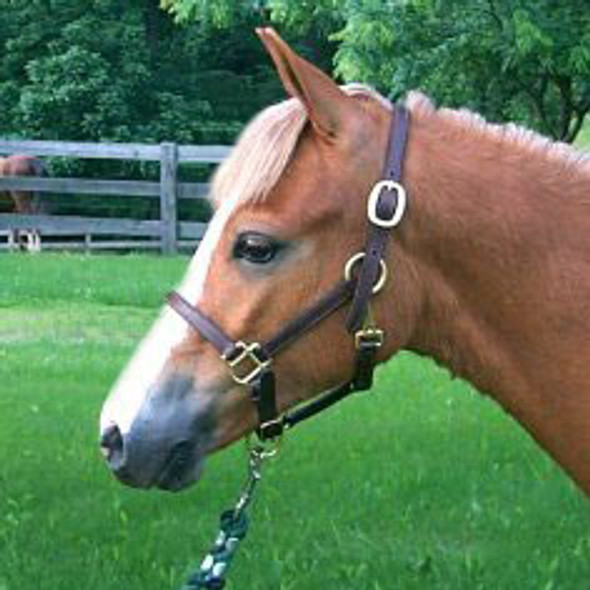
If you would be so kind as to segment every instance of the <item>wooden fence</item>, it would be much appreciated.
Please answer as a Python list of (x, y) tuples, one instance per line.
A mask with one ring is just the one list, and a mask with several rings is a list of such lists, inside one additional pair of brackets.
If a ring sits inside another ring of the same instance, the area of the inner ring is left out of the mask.
[[(163, 143), (159, 145), (137, 144), (104, 144), (40, 141), (22, 141), (0, 140), (0, 155), (15, 154), (26, 154), (44, 157), (61, 157), (111, 159), (160, 162), (160, 182), (129, 180), (99, 180), (74, 178), (0, 177), (0, 191), (9, 190), (36, 191), (63, 194), (91, 194), (106, 197), (137, 196), (160, 199), (160, 218), (156, 220), (146, 220), (68, 216), (0, 214), (0, 235), (9, 236), (13, 231), (32, 230), (43, 236), (82, 236), (83, 242), (52, 243), (52, 247), (99, 248), (125, 249), (130, 248), (159, 248), (164, 255), (174, 253), (182, 246), (192, 246), (200, 240), (206, 227), (204, 223), (178, 221), (178, 199), (202, 199), (207, 193), (208, 185), (201, 183), (184, 183), (178, 181), (178, 169), (181, 164), (188, 163), (217, 164), (227, 157), (230, 150), (229, 146), (184, 146), (171, 143)], [(108, 236), (112, 238), (108, 241), (104, 240)]]

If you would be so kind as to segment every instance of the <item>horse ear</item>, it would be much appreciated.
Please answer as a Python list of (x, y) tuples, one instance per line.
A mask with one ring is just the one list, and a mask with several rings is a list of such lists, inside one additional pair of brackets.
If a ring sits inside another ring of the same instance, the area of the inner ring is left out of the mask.
[(332, 79), (311, 63), (297, 55), (281, 37), (271, 28), (258, 28), (256, 31), (271, 56), (285, 89), (290, 96), (298, 98), (302, 102), (315, 129), (322, 135), (333, 138), (337, 137), (353, 107), (353, 101), (338, 86)]

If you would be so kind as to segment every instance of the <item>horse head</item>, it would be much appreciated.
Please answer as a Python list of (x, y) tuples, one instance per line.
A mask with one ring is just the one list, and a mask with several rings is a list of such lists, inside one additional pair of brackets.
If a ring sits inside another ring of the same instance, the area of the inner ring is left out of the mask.
[[(291, 99), (262, 111), (246, 128), (229, 158), (221, 165), (213, 180), (211, 200), (216, 211), (178, 291), (188, 303), (195, 305), (236, 341), (259, 342), (269, 338), (303, 309), (341, 280), (346, 261), (362, 248), (367, 226), (366, 199), (381, 173), (388, 140), (392, 106), (373, 90), (357, 85), (341, 87), (310, 63), (298, 56), (273, 30), (258, 30)], [(245, 387), (233, 379), (224, 360), (210, 343), (168, 307), (162, 313), (114, 387), (104, 407), (101, 420), (102, 445), (111, 468), (122, 481), (142, 488), (154, 485), (167, 489), (180, 489), (199, 478), (205, 455), (237, 440), (257, 428), (257, 416)], [(284, 411), (350, 377), (354, 361), (354, 346), (344, 327), (344, 310), (340, 309), (274, 358), (279, 410)], [(405, 332), (403, 306), (413, 305), (410, 299), (385, 307), (383, 294), (375, 299), (374, 313), (382, 318), (396, 315), (396, 332), (388, 334), (379, 358), (385, 358), (402, 346)]]

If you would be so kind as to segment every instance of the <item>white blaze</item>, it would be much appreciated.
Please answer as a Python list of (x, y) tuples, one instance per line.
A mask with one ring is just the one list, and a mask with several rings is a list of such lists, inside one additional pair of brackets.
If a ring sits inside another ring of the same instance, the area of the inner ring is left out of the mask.
[[(145, 399), (150, 388), (161, 375), (173, 348), (185, 339), (189, 328), (187, 323), (170, 306), (165, 306), (156, 322), (138, 347), (133, 357), (116, 382), (103, 408), (100, 422), (102, 432), (108, 425), (116, 424), (124, 436), (128, 432)], [(224, 201), (210, 223), (205, 236), (193, 258), (178, 291), (186, 299), (192, 303), (199, 303), (213, 255), (225, 227), (238, 201), (236, 194), (235, 198), (229, 198)]]

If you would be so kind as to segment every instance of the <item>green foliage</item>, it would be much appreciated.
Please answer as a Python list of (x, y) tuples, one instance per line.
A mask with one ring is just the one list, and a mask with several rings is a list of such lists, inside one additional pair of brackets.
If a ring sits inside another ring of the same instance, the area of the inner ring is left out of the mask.
[[(299, 34), (315, 31), (339, 43), (334, 62), (335, 72), (347, 81), (366, 81), (395, 98), (411, 89), (420, 87), (447, 105), (471, 107), (493, 120), (519, 120), (555, 138), (571, 142), (579, 132), (584, 116), (590, 109), (590, 11), (586, 0), (358, 0), (311, 2), (294, 0), (268, 0), (237, 3), (242, 11), (261, 12), (264, 8), (272, 20)], [(163, 4), (180, 19), (200, 19), (226, 26), (236, 14), (222, 10), (227, 0), (164, 0)]]
[(255, 10), (263, 3), (257, 2), (250, 2), (247, 0), (218, 0), (214, 2), (207, 0), (188, 0), (181, 2), (176, 2), (173, 0), (161, 0), (161, 7), (174, 13), (178, 22), (185, 22), (193, 20), (199, 20), (209, 25), (221, 27), (230, 25), (249, 17), (253, 10)]
[[(267, 83), (274, 75), (269, 68), (257, 68), (255, 63), (269, 63), (254, 35), (252, 23), (232, 29), (229, 35), (205, 24), (180, 27), (152, 0), (135, 0), (123, 3), (116, 0), (69, 0), (35, 1), (15, 0), (0, 10), (0, 118), (0, 136), (17, 136), (26, 138), (99, 141), (175, 141), (181, 143), (232, 143), (243, 123), (264, 105), (276, 99), (278, 86)], [(206, 90), (204, 80), (216, 73), (216, 91)]]
[[(122, 120), (119, 115), (125, 115), (125, 109), (111, 85), (108, 64), (101, 56), (78, 46), (72, 46), (63, 53), (38, 59), (27, 64), (27, 72), (30, 83), (23, 88), (19, 104), (21, 119), (24, 125), (36, 137), (50, 137), (55, 135), (56, 131), (71, 139), (97, 138), (113, 130), (113, 124)], [(120, 119), (115, 122), (113, 118)]]
[(372, 82), (396, 97), (412, 87), (422, 88), (444, 103), (454, 106), (468, 106), (495, 120), (518, 119), (557, 139), (572, 141), (578, 132), (585, 114), (590, 108), (590, 12), (584, 0), (557, 2), (550, 0), (453, 0), (449, 1), (413, 0), (406, 2), (379, 2), (363, 0), (352, 10), (346, 27), (337, 34), (342, 43), (337, 57), (338, 71), (347, 78), (358, 77), (370, 71)]
[[(170, 15), (160, 9), (156, 0), (13, 0), (0, 8), (0, 137), (101, 142), (149, 142), (173, 141), (182, 144), (232, 144), (245, 122), (264, 106), (284, 95), (265, 53), (253, 32), (255, 20), (240, 21), (222, 31), (206, 23), (177, 26)], [(100, 161), (53, 158), (50, 163), (51, 175), (58, 176), (158, 179), (159, 167), (152, 163)], [(150, 216), (157, 203), (153, 200), (125, 198), (104, 199), (46, 196), (53, 214), (82, 214)], [(205, 181), (210, 174), (211, 167), (182, 166), (182, 180)], [(199, 203), (186, 201), (179, 206), (183, 219), (208, 217)]]
[(576, 139), (576, 145), (583, 149), (590, 151), (590, 119), (587, 119), (580, 132)]

